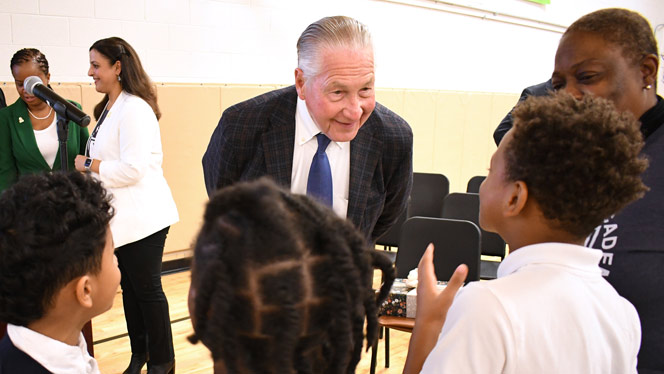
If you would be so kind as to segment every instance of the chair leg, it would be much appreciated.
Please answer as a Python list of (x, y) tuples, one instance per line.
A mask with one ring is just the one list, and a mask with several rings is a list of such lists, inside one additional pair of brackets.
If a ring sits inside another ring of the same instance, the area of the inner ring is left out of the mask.
[(385, 330), (385, 367), (387, 368), (391, 367), (389, 365), (389, 344), (390, 340), (389, 336), (390, 336), (389, 332), (389, 328), (386, 327)]
[(376, 362), (378, 343), (378, 339), (372, 348), (372, 353), (370, 367), (370, 374), (375, 374), (376, 368)]

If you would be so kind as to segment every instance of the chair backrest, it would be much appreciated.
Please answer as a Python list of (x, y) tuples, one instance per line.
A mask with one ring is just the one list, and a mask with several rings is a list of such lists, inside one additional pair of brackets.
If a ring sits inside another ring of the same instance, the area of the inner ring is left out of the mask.
[(395, 263), (398, 278), (406, 278), (410, 270), (417, 268), (419, 262), (429, 243), (435, 243), (434, 266), (438, 280), (445, 281), (449, 280), (454, 271), (460, 264), (464, 263), (470, 268), (466, 282), (479, 280), (480, 254), (480, 248), (481, 236), (479, 228), (473, 223), (469, 221), (426, 217), (414, 217), (409, 219), (403, 224), (400, 244)]
[(443, 174), (413, 173), (413, 184), (409, 204), (408, 213), (408, 217), (422, 216), (425, 217), (436, 217), (440, 218), (444, 198), (449, 192), (449, 180)]
[(479, 189), (481, 184), (486, 178), (486, 176), (473, 176), (468, 182), (467, 187), (467, 191), (465, 192), (472, 193), (479, 193)]
[(391, 247), (399, 247), (399, 239), (401, 232), (402, 225), (406, 221), (407, 217), (407, 209), (404, 210), (392, 227), (380, 237), (376, 240), (376, 244)]
[[(453, 219), (467, 220), (473, 222), (479, 227), (479, 195), (475, 193), (453, 193), (446, 196), (443, 207), (442, 217)], [(482, 234), (482, 242), (481, 246), (483, 255), (505, 257), (505, 243), (503, 239), (495, 233), (487, 232), (480, 229)]]

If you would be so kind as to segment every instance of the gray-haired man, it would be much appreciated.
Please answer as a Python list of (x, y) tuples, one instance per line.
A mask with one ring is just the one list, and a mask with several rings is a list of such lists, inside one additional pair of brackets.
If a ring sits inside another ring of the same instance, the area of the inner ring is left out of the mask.
[(227, 109), (223, 114), (212, 136), (203, 160), (206, 187), (209, 195), (217, 189), (239, 181), (251, 180), (267, 175), (293, 192), (319, 196), (341, 216), (350, 219), (372, 242), (388, 230), (405, 208), (412, 184), (412, 131), (403, 119), (375, 101), (373, 47), (370, 34), (364, 25), (349, 17), (338, 16), (324, 18), (308, 26), (298, 40), (298, 66), (295, 70), (295, 85), (261, 95)]

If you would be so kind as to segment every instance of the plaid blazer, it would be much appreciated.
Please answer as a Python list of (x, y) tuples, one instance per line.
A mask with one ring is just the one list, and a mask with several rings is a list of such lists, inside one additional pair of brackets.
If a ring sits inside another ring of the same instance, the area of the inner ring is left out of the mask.
[[(253, 180), (267, 175), (286, 188), (290, 189), (295, 136), (295, 116), (297, 101), (297, 93), (294, 85), (261, 95), (228, 108), (223, 114), (211, 138), (203, 159), (204, 175), (208, 196), (216, 190), (236, 182)], [(403, 119), (377, 102), (373, 112), (351, 142), (349, 196), (347, 217), (373, 242), (389, 229), (406, 207), (412, 184), (412, 154), (413, 138), (411, 128)]]

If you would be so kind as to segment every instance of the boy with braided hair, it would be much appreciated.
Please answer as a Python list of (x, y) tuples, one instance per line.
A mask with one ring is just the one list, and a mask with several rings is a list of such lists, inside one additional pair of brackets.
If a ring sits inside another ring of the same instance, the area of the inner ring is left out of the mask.
[[(640, 179), (648, 163), (640, 154), (643, 144), (638, 122), (628, 113), (619, 114), (609, 101), (587, 95), (578, 101), (564, 92), (550, 97), (530, 97), (514, 110), (514, 127), (505, 136), (492, 158), (488, 175), (480, 189), (480, 224), (485, 230), (499, 233), (509, 245), (510, 253), (500, 265), (497, 280), (470, 283), (454, 297), (460, 283), (459, 279), (441, 293), (434, 291), (435, 277), (431, 263), (433, 248), (428, 249), (420, 263), (416, 321), (403, 373), (635, 373), (641, 334), (639, 319), (635, 308), (604, 279), (599, 264), (603, 252), (583, 246), (585, 239), (602, 221), (642, 196), (647, 189)], [(463, 266), (452, 278), (464, 279), (466, 270)]]
[[(216, 192), (209, 202), (195, 247), (189, 303), (195, 333), (189, 339), (194, 343), (201, 340), (211, 351), (217, 373), (353, 373), (360, 358), (363, 343), (365, 320), (367, 346), (374, 345), (377, 335), (377, 307), (387, 295), (394, 278), (394, 268), (387, 258), (367, 248), (365, 241), (352, 224), (336, 216), (333, 211), (302, 195), (296, 195), (281, 189), (266, 178), (255, 182), (237, 184)], [(371, 289), (374, 266), (382, 270), (384, 282), (378, 295)]]

